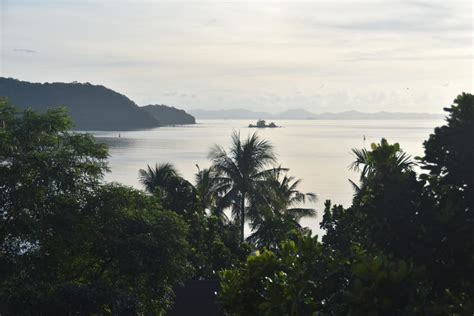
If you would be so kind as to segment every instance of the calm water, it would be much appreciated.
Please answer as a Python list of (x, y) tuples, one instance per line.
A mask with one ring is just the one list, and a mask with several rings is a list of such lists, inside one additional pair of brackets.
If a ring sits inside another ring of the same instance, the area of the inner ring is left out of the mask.
[[(290, 168), (290, 174), (303, 180), (300, 187), (301, 191), (317, 193), (319, 201), (314, 205), (318, 211), (318, 218), (303, 219), (302, 224), (311, 228), (315, 234), (319, 232), (319, 223), (324, 201), (329, 198), (334, 203), (349, 206), (353, 192), (348, 179), (357, 180), (359, 175), (348, 168), (353, 159), (350, 148), (369, 146), (373, 142), (379, 142), (383, 136), (390, 142), (399, 142), (402, 148), (412, 156), (423, 154), (422, 143), (432, 131), (434, 127), (441, 125), (442, 121), (421, 120), (399, 121), (340, 121), (295, 120), (291, 121), (277, 121), (283, 128), (258, 130), (260, 136), (271, 141), (275, 147), (281, 165)], [(228, 147), (231, 141), (232, 130), (240, 131), (242, 137), (257, 130), (246, 127), (250, 122), (246, 120), (200, 120), (198, 124), (191, 126), (164, 127), (150, 130), (118, 132), (93, 132), (93, 134), (109, 145), (111, 173), (106, 176), (107, 181), (114, 181), (140, 188), (137, 176), (139, 169), (158, 162), (173, 162), (187, 180), (193, 181), (197, 165), (207, 168), (210, 164), (206, 154), (215, 143)]]

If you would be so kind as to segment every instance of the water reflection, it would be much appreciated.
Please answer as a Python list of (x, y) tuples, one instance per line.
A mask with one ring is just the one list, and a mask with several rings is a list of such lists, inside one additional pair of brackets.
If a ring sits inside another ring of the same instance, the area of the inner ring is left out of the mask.
[(137, 142), (137, 139), (120, 137), (106, 137), (96, 136), (97, 141), (106, 145), (109, 147), (109, 150), (113, 150), (117, 148), (131, 148), (135, 146)]

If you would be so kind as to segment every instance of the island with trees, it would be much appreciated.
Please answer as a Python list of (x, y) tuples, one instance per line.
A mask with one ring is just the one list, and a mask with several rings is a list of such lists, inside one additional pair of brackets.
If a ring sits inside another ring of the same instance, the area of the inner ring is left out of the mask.
[(258, 120), (255, 125), (251, 124), (249, 124), (248, 128), (276, 128), (281, 126), (277, 126), (274, 122), (267, 124), (265, 120)]
[[(279, 165), (271, 143), (255, 134), (242, 138), (238, 132), (233, 134), (230, 150), (217, 145), (209, 152), (210, 168), (198, 168), (193, 182), (184, 179), (172, 164), (161, 161), (137, 171), (144, 190), (106, 181), (108, 149), (91, 135), (71, 131), (72, 122), (63, 108), (51, 108), (42, 113), (16, 108), (5, 99), (0, 100), (0, 315), (162, 315), (172, 313), (175, 289), (187, 282), (219, 282), (213, 306), (221, 308), (216, 314), (227, 315), (472, 315), (474, 311), (474, 181), (474, 96), (463, 92), (446, 110), (446, 122), (427, 136), (422, 157), (411, 158), (398, 143), (391, 144), (385, 138), (367, 148), (353, 150), (353, 169), (359, 172), (359, 183), (352, 183), (354, 190), (352, 205), (345, 207), (327, 200), (320, 225), (326, 234), (317, 237), (299, 223), (301, 218), (314, 216), (317, 212), (303, 203), (316, 198), (315, 194), (298, 190), (299, 180), (292, 177), (289, 169)], [(244, 228), (248, 223), (251, 232), (245, 236)]]

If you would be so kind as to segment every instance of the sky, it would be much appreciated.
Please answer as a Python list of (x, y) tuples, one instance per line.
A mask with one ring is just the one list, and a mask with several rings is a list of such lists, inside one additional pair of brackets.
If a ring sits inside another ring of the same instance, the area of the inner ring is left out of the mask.
[(237, 108), (273, 112), (301, 108), (317, 113), (328, 111), (337, 112), (346, 110), (423, 112), (440, 113), (460, 92), (473, 92), (473, 5), (471, 1), (351, 0), (288, 1), (270, 0), (235, 1), (215, 0), (199, 1), (165, 0), (0, 0), (0, 76), (35, 82), (89, 82), (103, 85), (126, 95), (139, 105), (166, 104), (185, 109), (224, 109)]

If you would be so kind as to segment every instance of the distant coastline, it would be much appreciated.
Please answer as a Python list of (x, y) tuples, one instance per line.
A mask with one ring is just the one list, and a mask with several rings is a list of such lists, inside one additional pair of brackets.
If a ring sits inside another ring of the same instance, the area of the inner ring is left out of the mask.
[(347, 111), (334, 113), (328, 112), (317, 114), (301, 109), (290, 110), (274, 114), (265, 112), (259, 112), (243, 109), (215, 110), (188, 110), (189, 113), (198, 119), (238, 119), (259, 120), (261, 119), (272, 120), (398, 120), (443, 119), (443, 114), (423, 113), (388, 112), (384, 111), (371, 113), (367, 112), (353, 111)]

